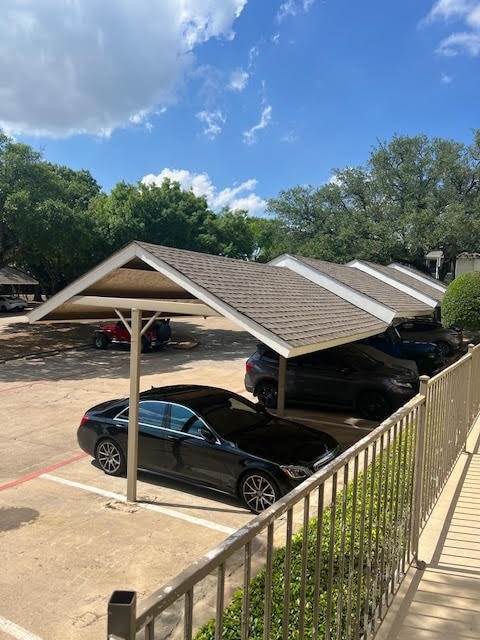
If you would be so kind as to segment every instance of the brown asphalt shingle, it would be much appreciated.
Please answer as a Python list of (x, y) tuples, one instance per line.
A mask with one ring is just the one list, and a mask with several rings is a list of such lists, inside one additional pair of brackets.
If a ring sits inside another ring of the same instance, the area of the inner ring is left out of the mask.
[(208, 293), (295, 347), (337, 340), (364, 333), (385, 330), (386, 323), (288, 269), (172, 248), (137, 241), (136, 244), (181, 274)]
[(444, 294), (436, 288), (418, 280), (414, 276), (410, 276), (391, 267), (380, 265), (366, 261), (361, 261), (365, 264), (379, 272), (422, 293), (429, 296), (440, 303), (443, 299)]
[(431, 307), (426, 304), (365, 272), (347, 266), (315, 259), (295, 256), (296, 259), (309, 266), (341, 282), (398, 312), (400, 314), (419, 313), (431, 311)]

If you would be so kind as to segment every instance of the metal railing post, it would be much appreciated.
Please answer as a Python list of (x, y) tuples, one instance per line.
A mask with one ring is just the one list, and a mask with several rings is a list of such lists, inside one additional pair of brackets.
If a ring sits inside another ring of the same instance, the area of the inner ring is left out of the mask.
[(117, 590), (113, 592), (108, 604), (107, 640), (135, 640), (136, 632), (136, 591)]
[(467, 442), (467, 437), (471, 427), (471, 423), (473, 411), (471, 406), (472, 402), (472, 383), (473, 375), (472, 377), (473, 361), (473, 355), (474, 345), (469, 343), (468, 348), (468, 352), (469, 358), (468, 365), (467, 382), (466, 405), (466, 428), (465, 433), (464, 452), (466, 452)]
[(416, 567), (423, 570), (426, 566), (424, 562), (419, 560), (418, 556), (419, 550), (419, 541), (422, 518), (422, 494), (424, 475), (425, 445), (425, 433), (427, 408), (427, 392), (429, 377), (424, 375), (420, 377), (420, 384), (419, 393), (424, 399), (419, 408), (416, 428), (415, 455), (414, 481), (413, 492), (412, 536), (412, 549)]

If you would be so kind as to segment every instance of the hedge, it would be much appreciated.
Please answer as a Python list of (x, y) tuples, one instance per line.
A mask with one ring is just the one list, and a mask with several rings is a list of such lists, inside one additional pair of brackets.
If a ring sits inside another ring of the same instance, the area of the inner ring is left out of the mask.
[(445, 326), (457, 326), (470, 331), (476, 331), (480, 330), (480, 272), (475, 271), (462, 274), (450, 283), (446, 291), (442, 305), (442, 321)]

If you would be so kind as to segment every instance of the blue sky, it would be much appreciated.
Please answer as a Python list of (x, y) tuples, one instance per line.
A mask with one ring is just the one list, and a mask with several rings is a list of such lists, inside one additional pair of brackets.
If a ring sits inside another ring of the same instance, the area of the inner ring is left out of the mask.
[(118, 182), (159, 181), (167, 175), (206, 197), (213, 209), (224, 205), (246, 208), (253, 214), (262, 214), (266, 200), (297, 184), (321, 185), (331, 178), (333, 169), (363, 164), (378, 141), (388, 141), (394, 134), (435, 136), (470, 143), (479, 123), (480, 2), (471, 0), (363, 0), (12, 0), (2, 0), (2, 22), (0, 26), (0, 129), (43, 152), (45, 159), (77, 169), (88, 169), (107, 193)]

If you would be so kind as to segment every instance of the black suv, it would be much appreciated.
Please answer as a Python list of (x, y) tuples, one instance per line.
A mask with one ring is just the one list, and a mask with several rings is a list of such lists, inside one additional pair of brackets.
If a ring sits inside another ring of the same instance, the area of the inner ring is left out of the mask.
[[(372, 350), (364, 349), (360, 344), (347, 344), (293, 358), (287, 359), (286, 393), (286, 403), (313, 404), (353, 410), (363, 417), (372, 420), (382, 420), (416, 394), (418, 390), (418, 375), (414, 369), (383, 362), (371, 355)], [(259, 344), (256, 352), (246, 361), (245, 388), (256, 396), (261, 403), (270, 408), (277, 406), (278, 370), (278, 354), (263, 344)]]

